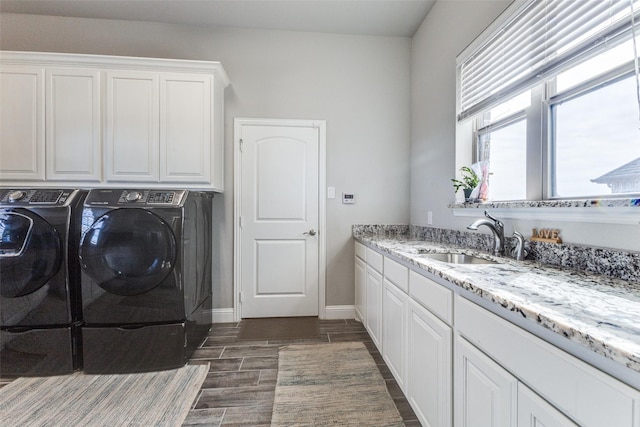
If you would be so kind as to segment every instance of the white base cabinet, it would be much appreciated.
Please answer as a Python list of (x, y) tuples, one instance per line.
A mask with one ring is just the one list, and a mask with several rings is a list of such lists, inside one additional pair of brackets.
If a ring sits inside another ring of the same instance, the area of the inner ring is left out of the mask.
[(366, 292), (366, 247), (359, 242), (355, 242), (355, 310), (356, 318), (364, 324), (365, 322)]
[(382, 303), (383, 309), (382, 321), (383, 340), (383, 358), (393, 375), (401, 389), (406, 393), (407, 375), (407, 329), (408, 295), (401, 290), (385, 278), (383, 288), (383, 299)]
[(41, 53), (2, 51), (0, 58), (0, 178), (13, 186), (54, 186), (95, 187), (128, 185), (163, 188), (187, 188), (224, 191), (224, 151), (223, 124), (224, 89), (230, 82), (221, 65), (216, 62)]
[(366, 318), (365, 326), (374, 344), (382, 354), (382, 299), (383, 279), (381, 274), (369, 265), (367, 265), (366, 272), (366, 299), (365, 320)]
[(452, 426), (452, 328), (439, 319), (429, 311), (413, 300), (409, 300), (408, 307), (408, 364), (407, 375), (408, 381), (405, 395), (421, 423), (424, 427)]
[(456, 340), (455, 399), (456, 404), (455, 413), (456, 426), (475, 427), (497, 427), (504, 426), (533, 427), (576, 427), (576, 424), (498, 364), (462, 337), (458, 336)]
[(474, 303), (458, 295), (455, 299), (455, 328), (467, 340), (511, 373), (557, 410), (581, 426), (640, 426), (640, 392), (626, 385), (584, 362), (505, 320)]
[(455, 372), (455, 427), (508, 427), (516, 425), (517, 403), (517, 379), (480, 351), (461, 337), (457, 337), (456, 341)]
[(640, 392), (489, 311), (462, 295), (466, 291), (442, 284), (442, 279), (400, 263), (357, 242), (356, 247), (356, 313), (363, 318), (365, 326), (422, 425), (432, 427), (500, 427), (504, 426), (537, 427), (593, 426), (640, 427)]
[(385, 256), (383, 262), (383, 268), (384, 276), (382, 305), (383, 309), (382, 318), (382, 337), (383, 347), (382, 356), (401, 389), (406, 393), (407, 386), (408, 344), (408, 305), (409, 301), (408, 290), (409, 272), (407, 267)]
[(577, 425), (555, 408), (530, 389), (525, 386), (520, 382), (518, 385), (518, 401), (517, 405), (518, 421), (517, 423), (518, 427), (550, 427), (554, 426), (561, 427), (577, 427)]

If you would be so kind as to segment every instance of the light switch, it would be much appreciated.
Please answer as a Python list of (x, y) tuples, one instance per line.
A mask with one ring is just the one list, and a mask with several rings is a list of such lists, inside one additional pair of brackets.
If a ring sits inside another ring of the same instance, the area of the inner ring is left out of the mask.
[(330, 199), (334, 199), (335, 197), (335, 187), (328, 187), (327, 190), (327, 198)]

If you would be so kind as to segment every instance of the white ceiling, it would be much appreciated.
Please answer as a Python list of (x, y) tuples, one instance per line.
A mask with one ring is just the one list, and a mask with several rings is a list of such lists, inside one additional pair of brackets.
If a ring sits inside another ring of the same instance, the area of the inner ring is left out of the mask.
[(157, 22), (193, 25), (209, 25), (299, 31), (388, 36), (413, 36), (436, 0), (0, 0), (0, 12), (60, 16)]

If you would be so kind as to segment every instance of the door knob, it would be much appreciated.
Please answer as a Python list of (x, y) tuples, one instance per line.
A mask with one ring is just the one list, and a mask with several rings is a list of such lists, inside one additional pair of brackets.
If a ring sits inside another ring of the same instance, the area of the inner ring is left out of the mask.
[(316, 235), (316, 231), (313, 229), (309, 230), (311, 231), (305, 232), (303, 234), (312, 236)]

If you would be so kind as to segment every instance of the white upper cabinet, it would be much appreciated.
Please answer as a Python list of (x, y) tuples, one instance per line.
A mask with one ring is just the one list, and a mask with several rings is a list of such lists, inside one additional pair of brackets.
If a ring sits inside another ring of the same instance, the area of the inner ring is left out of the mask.
[(138, 71), (118, 71), (106, 71), (105, 156), (107, 181), (144, 182), (159, 182), (159, 132), (160, 128), (159, 89), (159, 77), (157, 73)]
[(0, 52), (0, 120), (0, 178), (11, 181), (13, 185), (44, 185), (59, 186), (65, 183), (95, 187), (132, 184), (166, 188), (174, 187), (224, 191), (224, 159), (224, 88), (230, 83), (224, 70), (218, 62), (18, 52)]
[(176, 74), (163, 74), (160, 78), (160, 179), (164, 182), (196, 182), (205, 183), (211, 181), (211, 166), (212, 146), (210, 142), (212, 137), (212, 76), (202, 75)]
[(4, 66), (0, 67), (0, 180), (19, 180), (40, 181), (45, 179), (45, 137), (44, 104), (45, 95), (44, 88), (44, 68), (35, 66)]
[(46, 73), (46, 95), (45, 99), (46, 135), (46, 180), (99, 182), (102, 176), (101, 157), (101, 117), (100, 72), (96, 69), (66, 68), (47, 68)]

